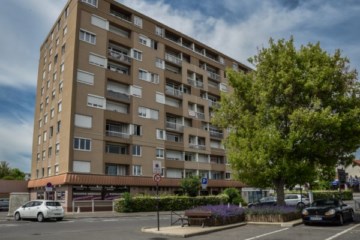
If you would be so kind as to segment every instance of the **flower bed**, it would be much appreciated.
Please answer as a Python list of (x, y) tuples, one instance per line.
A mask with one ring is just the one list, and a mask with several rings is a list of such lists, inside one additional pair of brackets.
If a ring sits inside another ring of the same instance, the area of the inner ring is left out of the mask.
[[(195, 208), (189, 211), (196, 211), (200, 212), (202, 211), (206, 212), (210, 211), (211, 213), (211, 217), (207, 218), (205, 222), (206, 227), (207, 226), (216, 226), (236, 223), (245, 221), (245, 213), (244, 209), (235, 205), (209, 205), (205, 206), (202, 206)], [(192, 225), (202, 225), (202, 221), (198, 219), (189, 217), (189, 224)]]
[(301, 218), (301, 213), (295, 207), (283, 206), (263, 206), (261, 207), (255, 207), (247, 209), (246, 214), (246, 219), (247, 221), (256, 222), (285, 222), (290, 221)]

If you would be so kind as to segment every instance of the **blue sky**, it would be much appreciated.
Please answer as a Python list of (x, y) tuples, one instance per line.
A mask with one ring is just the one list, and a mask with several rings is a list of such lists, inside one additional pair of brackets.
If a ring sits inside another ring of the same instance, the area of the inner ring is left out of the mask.
[[(199, 1), (189, 0), (117, 0), (134, 9), (198, 40), (246, 64), (249, 57), (256, 54), (258, 48), (266, 47), (270, 37), (275, 39), (288, 38), (293, 34), (297, 46), (313, 43), (320, 42), (322, 48), (332, 53), (337, 49), (341, 49), (343, 54), (350, 59), (352, 68), (360, 69), (360, 1), (356, 0), (224, 0), (203, 0)], [(20, 169), (26, 172), (30, 171), (35, 96), (40, 45), (68, 0), (2, 0), (0, 11), (0, 127), (0, 161), (7, 161), (11, 167)]]

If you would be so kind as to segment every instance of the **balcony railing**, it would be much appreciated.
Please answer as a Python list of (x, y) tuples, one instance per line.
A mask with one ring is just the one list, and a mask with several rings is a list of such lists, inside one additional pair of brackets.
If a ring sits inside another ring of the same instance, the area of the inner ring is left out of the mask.
[(130, 95), (126, 93), (117, 92), (112, 90), (107, 90), (107, 95), (110, 97), (120, 100), (124, 100), (129, 101), (130, 99)]
[(168, 134), (166, 134), (166, 141), (181, 143), (183, 142), (182, 138), (181, 136), (177, 136)]
[(121, 74), (129, 75), (129, 69), (125, 67), (117, 65), (117, 64), (112, 63), (108, 63), (108, 69), (111, 71), (117, 72)]
[(112, 9), (110, 10), (110, 14), (115, 16), (121, 19), (131, 23), (131, 17), (124, 14), (116, 11)]
[(175, 96), (182, 96), (182, 91), (171, 87), (166, 86), (165, 92), (168, 94)]
[(172, 122), (166, 122), (166, 127), (170, 129), (179, 130), (177, 131), (182, 131), (184, 127), (183, 125)]
[(165, 59), (171, 62), (176, 64), (181, 65), (182, 61), (182, 59), (178, 57), (168, 53), (165, 53)]
[(205, 145), (201, 145), (193, 143), (189, 143), (189, 147), (195, 149), (205, 150), (206, 148), (206, 146)]
[(188, 79), (188, 83), (193, 86), (199, 88), (203, 88), (204, 84), (203, 86), (203, 82), (199, 81), (189, 78)]
[(111, 57), (121, 61), (127, 63), (131, 64), (131, 58), (130, 56), (126, 55), (123, 53), (116, 51), (112, 49), (108, 49), (108, 53)]
[(210, 107), (215, 107), (219, 106), (219, 102), (211, 100), (208, 100), (209, 106)]
[(129, 133), (114, 131), (107, 130), (106, 133), (107, 136), (116, 137), (123, 138), (127, 138), (125, 139), (129, 138), (130, 134), (129, 136)]
[(215, 131), (210, 131), (210, 136), (213, 137), (219, 138), (223, 138), (223, 133)]
[(212, 80), (213, 79), (217, 81), (221, 81), (221, 79), (220, 75), (210, 71), (207, 71), (208, 75), (208, 78), (209, 76)]

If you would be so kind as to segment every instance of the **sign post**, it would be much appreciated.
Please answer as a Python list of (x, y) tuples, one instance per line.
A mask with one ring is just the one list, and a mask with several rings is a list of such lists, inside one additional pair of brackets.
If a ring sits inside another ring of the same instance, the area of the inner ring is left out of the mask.
[(202, 189), (205, 190), (207, 188), (208, 180), (206, 177), (203, 177), (201, 180)]
[(158, 184), (161, 180), (161, 175), (159, 173), (155, 173), (157, 174), (154, 174), (153, 178), (156, 183), (156, 187), (157, 203), (157, 228), (159, 232), (160, 230), (159, 214), (159, 197), (158, 188)]
[(344, 169), (337, 169), (339, 184), (340, 198), (341, 202), (343, 197), (342, 196), (341, 186), (344, 184), (346, 184), (346, 173)]

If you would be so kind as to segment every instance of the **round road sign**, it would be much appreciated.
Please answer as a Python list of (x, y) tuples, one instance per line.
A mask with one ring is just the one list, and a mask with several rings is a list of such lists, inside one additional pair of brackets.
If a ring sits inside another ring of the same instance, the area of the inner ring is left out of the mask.
[(160, 182), (161, 180), (161, 175), (159, 174), (154, 174), (153, 178), (155, 182)]

